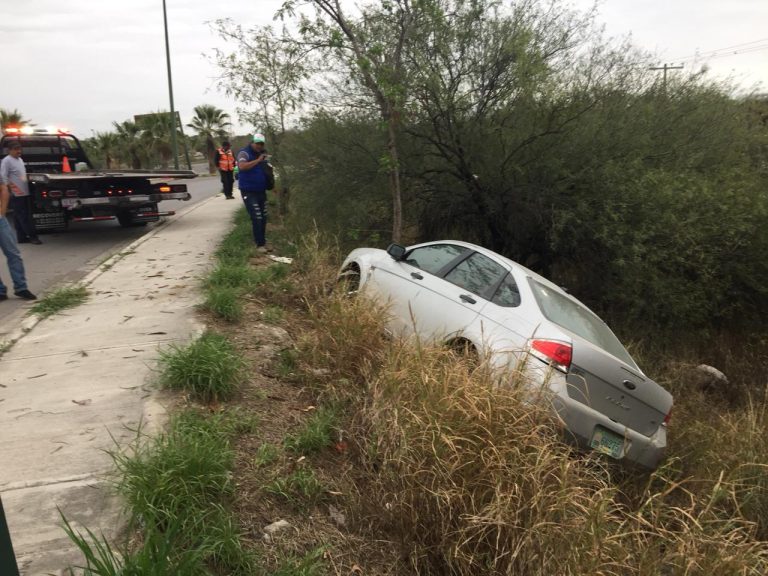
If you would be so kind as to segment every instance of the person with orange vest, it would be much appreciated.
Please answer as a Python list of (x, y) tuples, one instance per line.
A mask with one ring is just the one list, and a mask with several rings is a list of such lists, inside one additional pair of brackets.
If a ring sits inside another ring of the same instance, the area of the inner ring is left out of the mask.
[(216, 151), (215, 162), (219, 170), (224, 194), (227, 199), (233, 199), (234, 172), (236, 163), (229, 141), (223, 141), (221, 147)]

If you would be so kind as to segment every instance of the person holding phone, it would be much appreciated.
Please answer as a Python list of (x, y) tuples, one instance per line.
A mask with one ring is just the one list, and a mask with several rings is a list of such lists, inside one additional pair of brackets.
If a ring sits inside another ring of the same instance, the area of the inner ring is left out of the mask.
[(258, 133), (253, 136), (251, 143), (238, 152), (237, 161), (239, 172), (238, 182), (241, 195), (252, 222), (253, 236), (259, 253), (267, 253), (266, 240), (267, 210), (266, 201), (266, 193), (268, 185), (267, 168), (269, 156), (265, 147), (265, 139), (262, 134)]

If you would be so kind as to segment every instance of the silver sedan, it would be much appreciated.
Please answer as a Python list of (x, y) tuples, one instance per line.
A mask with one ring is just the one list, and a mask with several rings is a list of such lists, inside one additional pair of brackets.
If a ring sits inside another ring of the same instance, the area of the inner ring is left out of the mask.
[(479, 246), (459, 241), (436, 241), (408, 247), (393, 244), (386, 250), (363, 248), (352, 251), (341, 266), (340, 277), (353, 290), (360, 290), (389, 304), (390, 330), (398, 335), (418, 337), (425, 341), (442, 342), (474, 350), (500, 371), (524, 370), (532, 383), (547, 386), (552, 394), (553, 407), (569, 432), (569, 437), (582, 446), (618, 459), (655, 469), (666, 452), (666, 429), (673, 402), (671, 394), (644, 374), (609, 327), (586, 306), (553, 283), (515, 262)]

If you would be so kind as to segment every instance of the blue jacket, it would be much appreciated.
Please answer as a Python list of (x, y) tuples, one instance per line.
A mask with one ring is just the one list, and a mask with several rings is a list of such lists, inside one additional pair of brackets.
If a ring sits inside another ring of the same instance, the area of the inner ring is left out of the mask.
[[(267, 183), (267, 177), (264, 168), (267, 163), (263, 162), (248, 170), (240, 170), (238, 178), (240, 191), (253, 192), (261, 192), (266, 191)], [(249, 145), (238, 152), (237, 159), (238, 163), (243, 160), (248, 161), (254, 161), (257, 157), (255, 152)], [(266, 153), (265, 149), (262, 153)]]

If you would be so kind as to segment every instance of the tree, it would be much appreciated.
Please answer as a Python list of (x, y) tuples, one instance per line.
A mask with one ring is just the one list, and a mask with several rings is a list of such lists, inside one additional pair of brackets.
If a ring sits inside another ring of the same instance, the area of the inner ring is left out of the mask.
[(267, 136), (268, 145), (279, 177), (279, 208), (282, 216), (287, 213), (290, 178), (286, 164), (282, 159), (282, 144), (293, 115), (299, 111), (307, 94), (306, 83), (314, 69), (311, 51), (296, 42), (283, 29), (280, 33), (270, 26), (257, 27), (247, 30), (228, 19), (215, 21), (212, 28), (224, 39), (235, 44), (238, 48), (231, 52), (215, 51), (214, 60), (220, 69), (219, 86), (226, 94), (234, 97), (242, 105), (238, 110), (241, 119), (261, 129)]
[(0, 129), (4, 129), (8, 127), (24, 125), (35, 125), (29, 120), (24, 118), (21, 112), (16, 109), (12, 110), (0, 108)]
[(88, 151), (89, 157), (95, 165), (108, 169), (114, 168), (116, 163), (119, 159), (121, 151), (121, 144), (119, 136), (113, 132), (97, 132), (94, 137), (88, 139), (83, 142)]
[(133, 169), (140, 169), (148, 159), (143, 145), (140, 139), (143, 130), (133, 121), (128, 120), (121, 123), (113, 122), (116, 132), (118, 143), (119, 154), (123, 162), (128, 165)]
[(408, 98), (408, 71), (405, 49), (411, 37), (419, 28), (424, 10), (430, 4), (421, 0), (388, 0), (379, 4), (362, 7), (358, 16), (350, 16), (343, 10), (340, 0), (287, 0), (278, 14), (283, 17), (296, 14), (296, 8), (301, 5), (311, 5), (316, 9), (314, 22), (302, 16), (300, 30), (306, 44), (324, 52), (326, 58), (336, 57), (347, 70), (347, 80), (357, 83), (366, 90), (386, 131), (386, 151), (382, 158), (382, 167), (388, 175), (390, 192), (392, 197), (392, 241), (401, 241), (403, 226), (401, 171), (398, 141)]
[(187, 126), (195, 130), (200, 138), (204, 141), (206, 154), (208, 161), (210, 173), (215, 173), (217, 168), (214, 162), (214, 156), (216, 149), (216, 140), (220, 140), (227, 137), (227, 132), (231, 124), (229, 115), (222, 110), (212, 105), (203, 104), (194, 108), (195, 115), (192, 120)]

